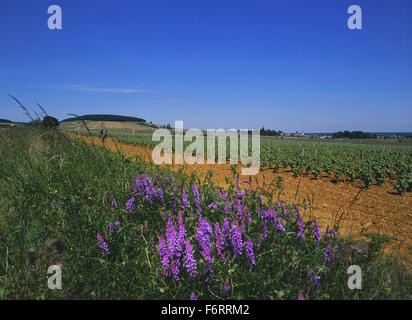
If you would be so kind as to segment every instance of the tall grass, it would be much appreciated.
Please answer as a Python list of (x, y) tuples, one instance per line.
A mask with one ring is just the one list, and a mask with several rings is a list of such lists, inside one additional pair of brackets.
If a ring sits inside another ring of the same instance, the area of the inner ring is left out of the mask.
[[(253, 185), (242, 191), (235, 183), (224, 193), (209, 180), (201, 181), (195, 177), (169, 171), (142, 160), (132, 161), (119, 153), (110, 152), (103, 148), (86, 144), (53, 130), (34, 127), (12, 129), (0, 132), (0, 273), (0, 297), (6, 299), (189, 299), (193, 293), (200, 299), (296, 299), (299, 295), (307, 299), (411, 299), (411, 278), (406, 269), (398, 261), (396, 256), (383, 254), (382, 245), (389, 237), (372, 235), (370, 243), (358, 243), (317, 229), (314, 221), (303, 221), (292, 203), (261, 202), (259, 195), (261, 186)], [(54, 263), (62, 266), (63, 283), (62, 290), (52, 290), (47, 287), (47, 268)], [(192, 246), (197, 274), (191, 277), (187, 269), (187, 253), (182, 242), (180, 247), (173, 245), (171, 239), (179, 240), (182, 224), (185, 228), (184, 241)], [(362, 290), (350, 290), (347, 285), (349, 265), (359, 265), (362, 269)], [(227, 219), (231, 229), (224, 245), (220, 243), (216, 223), (221, 230)], [(234, 241), (238, 232), (243, 243), (238, 254), (239, 244)], [(250, 243), (253, 247), (253, 259), (251, 258)], [(187, 203), (182, 193), (184, 189), (187, 197)], [(300, 225), (304, 230), (299, 237)], [(103, 241), (110, 253), (105, 252)], [(308, 268), (313, 272), (308, 276)]]

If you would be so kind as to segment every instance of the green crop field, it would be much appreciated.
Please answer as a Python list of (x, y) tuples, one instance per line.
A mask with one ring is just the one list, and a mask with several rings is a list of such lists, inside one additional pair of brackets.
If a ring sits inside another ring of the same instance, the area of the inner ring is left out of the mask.
[[(391, 183), (399, 194), (412, 190), (412, 147), (405, 145), (386, 145), (381, 143), (371, 144), (362, 144), (346, 140), (342, 142), (314, 142), (310, 139), (269, 139), (262, 136), (261, 141), (260, 164), (264, 167), (269, 167), (276, 172), (281, 168), (293, 170), (294, 175), (298, 176), (302, 174), (309, 175), (316, 179), (323, 174), (337, 181), (349, 181), (360, 180), (363, 187), (367, 188), (372, 185), (381, 185), (387, 183)], [(109, 132), (108, 136), (122, 143), (137, 145), (153, 148), (160, 142), (153, 141), (151, 135), (143, 134), (130, 134), (114, 132)], [(230, 144), (228, 139), (226, 146), (226, 158), (230, 158)], [(184, 149), (191, 143), (191, 141), (184, 141)], [(205, 139), (204, 148), (205, 154), (207, 150), (207, 144)], [(218, 145), (216, 142), (215, 149), (216, 158)], [(175, 152), (174, 135), (172, 148)], [(98, 136), (98, 132), (93, 131), (92, 135)], [(84, 135), (89, 133), (86, 131), (79, 131)]]

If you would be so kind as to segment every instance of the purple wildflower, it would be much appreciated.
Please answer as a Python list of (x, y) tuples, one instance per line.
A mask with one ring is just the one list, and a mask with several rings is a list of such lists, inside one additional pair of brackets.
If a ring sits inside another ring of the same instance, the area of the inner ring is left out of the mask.
[(152, 189), (148, 186), (150, 185), (146, 185), (145, 189), (146, 195), (146, 197), (150, 204), (152, 204), (153, 201), (152, 196)]
[(185, 244), (185, 238), (186, 234), (185, 227), (183, 221), (182, 213), (179, 212), (179, 232), (178, 236), (177, 243), (179, 249), (178, 251), (178, 255), (180, 258), (180, 254)]
[(263, 199), (261, 195), (262, 194), (257, 195), (259, 196), (261, 204), (263, 205)]
[(171, 213), (170, 212), (166, 231), (166, 235), (167, 243), (170, 251), (170, 255), (172, 259), (176, 253), (178, 249), (177, 246), (177, 234), (173, 221)]
[(200, 247), (200, 252), (205, 256), (205, 260), (209, 263), (213, 263), (213, 259), (211, 255), (211, 248), (210, 237), (213, 233), (212, 227), (210, 225), (207, 221), (200, 216), (199, 219), (199, 224), (196, 233), (196, 237), (198, 240)]
[(205, 280), (205, 282), (206, 282), (210, 281), (212, 277), (214, 272), (212, 268), (210, 267), (209, 267), (205, 269), (204, 272), (207, 276)]
[(135, 210), (135, 206), (134, 201), (135, 203), (135, 198), (133, 197), (127, 201), (126, 204), (126, 209), (131, 213), (133, 213)]
[(190, 298), (190, 300), (197, 300), (198, 298), (193, 291), (192, 294)]
[(200, 201), (199, 203), (200, 196), (195, 182), (193, 185), (193, 193), (195, 200), (196, 206), (198, 210), (199, 215), (201, 212)]
[(251, 223), (253, 221), (251, 216), (249, 208), (246, 207), (247, 218), (249, 223)]
[(109, 224), (109, 231), (110, 233), (114, 233), (113, 224), (111, 221)]
[(219, 223), (217, 222), (216, 221), (215, 225), (216, 245), (218, 253), (221, 257), (222, 261), (226, 261), (225, 254), (224, 256), (223, 249), (223, 245), (222, 236)]
[(192, 280), (197, 274), (197, 266), (195, 258), (193, 257), (192, 248), (189, 240), (186, 240), (185, 246), (186, 250), (186, 253), (185, 266), (187, 269), (188, 274), (189, 272), (189, 276)]
[(285, 208), (282, 201), (280, 201), (280, 205), (282, 210), (284, 220), (285, 218), (286, 220), (286, 213)]
[(233, 248), (233, 257), (236, 259), (237, 256), (242, 254), (243, 243), (242, 238), (241, 231), (238, 225), (237, 221), (234, 222), (236, 223), (232, 225), (231, 230), (231, 240)]
[(250, 270), (255, 264), (255, 259), (253, 249), (253, 243), (251, 239), (249, 237), (246, 243), (246, 253), (249, 263)]
[(199, 194), (196, 183), (194, 183), (193, 186), (193, 194), (196, 201), (198, 202), (199, 200), (200, 195)]
[(184, 208), (187, 209), (188, 209), (188, 208), (190, 204), (188, 200), (187, 199), (186, 192), (184, 188), (183, 187), (182, 194), (182, 203)]
[(227, 193), (224, 191), (220, 191), (219, 193), (219, 197), (224, 200), (227, 200)]
[(239, 199), (243, 199), (246, 193), (245, 190), (241, 190), (237, 192), (237, 195)]
[(137, 196), (137, 191), (136, 186), (133, 181), (131, 184), (131, 191), (134, 196)]
[(274, 223), (275, 222), (277, 221), (277, 219), (276, 213), (273, 207), (271, 206), (268, 210), (267, 215), (268, 213), (268, 217), (272, 219)]
[(302, 239), (302, 238), (304, 231), (304, 224), (303, 224), (304, 222), (302, 218), (300, 218), (299, 221), (299, 230), (297, 236), (298, 240), (301, 241)]
[(171, 265), (171, 269), (173, 277), (176, 281), (179, 281), (179, 276), (180, 260), (176, 259), (178, 260), (172, 260)]
[(170, 273), (170, 251), (163, 236), (161, 236), (161, 237), (159, 240), (159, 254), (161, 258), (165, 275), (168, 276)]
[(286, 230), (281, 223), (281, 220), (279, 219), (277, 219), (277, 223), (276, 228), (283, 233), (286, 231)]
[(227, 240), (229, 236), (230, 227), (228, 218), (226, 217), (225, 217), (222, 229), (222, 241), (225, 247), (229, 246), (228, 245), (228, 241)]
[(209, 207), (207, 208), (211, 208), (216, 209), (218, 205), (219, 204), (215, 201), (213, 202), (207, 206)]
[(317, 223), (315, 219), (314, 224), (314, 225), (310, 227), (314, 230), (316, 240), (316, 244), (318, 250), (319, 248), (319, 242), (321, 237), (321, 233), (320, 231)]
[(308, 273), (307, 271), (307, 275), (310, 281), (314, 283), (316, 287), (316, 294), (318, 297), (318, 293), (320, 276), (315, 276), (312, 270), (308, 267), (307, 266)]
[(269, 215), (267, 214), (269, 213), (263, 210), (259, 207), (257, 209), (259, 213), (260, 218), (264, 220), (266, 220), (267, 219)]
[(165, 205), (166, 205), (165, 199), (164, 197), (164, 193), (162, 189), (160, 188), (158, 188), (156, 193), (157, 193), (158, 196), (161, 200), (164, 206)]
[(331, 262), (332, 264), (334, 263), (335, 253), (332, 249), (332, 245), (329, 243), (324, 253), (325, 261), (325, 263)]
[(143, 195), (142, 190), (142, 182), (140, 181), (140, 177), (138, 174), (136, 177), (136, 183), (137, 187), (139, 190), (140, 196), (142, 196)]
[(225, 204), (224, 208), (224, 212), (227, 214), (231, 212), (232, 211), (232, 207), (231, 203), (229, 204)]
[(100, 234), (101, 233), (97, 233), (97, 239), (99, 244), (99, 248), (103, 249), (104, 250), (106, 254), (110, 254), (110, 252), (106, 242), (105, 242), (103, 238)]
[(242, 204), (241, 203), (239, 199), (235, 200), (237, 201), (237, 210), (239, 215), (242, 216), (243, 214)]

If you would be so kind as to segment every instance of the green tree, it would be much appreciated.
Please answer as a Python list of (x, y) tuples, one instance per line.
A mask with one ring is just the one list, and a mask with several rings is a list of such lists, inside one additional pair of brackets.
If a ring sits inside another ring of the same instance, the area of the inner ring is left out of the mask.
[(47, 115), (43, 118), (42, 123), (45, 126), (51, 128), (55, 128), (59, 126), (59, 122), (56, 118)]

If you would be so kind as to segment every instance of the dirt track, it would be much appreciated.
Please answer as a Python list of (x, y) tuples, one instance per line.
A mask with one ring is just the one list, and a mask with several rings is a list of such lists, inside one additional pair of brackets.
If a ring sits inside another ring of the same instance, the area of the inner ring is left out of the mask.
[[(324, 176), (316, 180), (308, 176), (294, 177), (291, 171), (285, 170), (275, 173), (269, 168), (263, 168), (251, 181), (256, 187), (256, 177), (261, 185), (266, 180), (266, 187), (273, 189), (270, 185), (279, 175), (284, 179), (282, 184), (284, 189), (280, 199), (287, 199), (302, 204), (305, 199), (309, 209), (301, 209), (305, 217), (314, 216), (319, 222), (320, 226), (324, 228), (341, 217), (340, 232), (346, 234), (352, 233), (356, 238), (363, 233), (379, 232), (396, 237), (391, 248), (398, 248), (409, 266), (411, 264), (412, 244), (411, 234), (412, 230), (412, 193), (406, 193), (402, 195), (396, 194), (392, 185), (388, 182), (382, 186), (372, 186), (367, 190), (361, 190), (358, 183), (331, 182), (330, 178)], [(213, 173), (213, 181), (223, 187), (227, 186), (225, 176), (234, 181), (230, 164), (214, 165), (184, 165), (187, 173), (195, 172), (198, 176), (204, 178), (210, 169)], [(145, 160), (152, 161), (152, 149), (143, 147), (119, 143), (109, 137), (104, 143), (106, 148), (113, 151), (119, 151), (129, 156), (143, 156)], [(102, 145), (101, 139), (81, 136), (84, 141), (98, 145)], [(179, 169), (182, 165), (171, 165), (173, 170)], [(249, 176), (240, 176), (239, 181), (247, 180)], [(241, 172), (239, 164), (237, 172)], [(274, 197), (278, 196), (275, 191)]]

